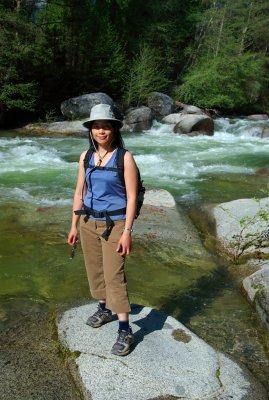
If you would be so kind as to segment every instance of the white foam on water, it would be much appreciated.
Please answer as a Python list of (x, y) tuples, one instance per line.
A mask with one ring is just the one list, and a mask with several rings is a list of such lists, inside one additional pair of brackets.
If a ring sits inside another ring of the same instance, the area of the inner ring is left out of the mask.
[[(257, 135), (261, 126), (268, 126), (269, 121), (251, 121), (243, 119), (218, 118), (215, 122), (215, 134), (211, 136), (202, 135), (194, 137), (172, 133), (174, 125), (163, 124), (154, 121), (152, 128), (146, 132), (125, 134), (124, 139), (126, 146), (133, 153), (145, 184), (150, 186), (179, 189), (178, 193), (179, 199), (181, 192), (185, 197), (180, 198), (196, 198), (200, 196), (195, 187), (195, 183), (210, 179), (211, 176), (235, 174), (250, 175), (255, 173), (255, 160), (263, 159), (265, 166), (269, 164), (269, 139), (260, 139)], [(72, 200), (78, 166), (77, 161), (82, 150), (87, 146), (85, 139), (71, 138), (58, 139), (50, 138), (0, 138), (0, 182), (2, 177), (4, 183), (1, 192), (5, 192), (6, 184), (10, 193), (10, 187), (13, 183), (18, 191), (12, 193), (12, 197), (17, 197), (33, 203), (52, 205), (65, 202), (69, 204)], [(33, 189), (40, 185), (40, 180), (43, 186), (38, 196), (33, 196), (39, 191)], [(54, 185), (59, 185), (58, 195)], [(258, 162), (257, 168), (263, 166)], [(67, 162), (71, 159), (77, 162)]]
[(207, 174), (211, 173), (215, 174), (220, 173), (241, 174), (245, 174), (250, 175), (254, 173), (254, 169), (250, 168), (234, 166), (235, 165), (216, 164), (215, 165), (211, 165), (201, 166), (199, 169), (200, 173), (204, 173)]
[(41, 144), (36, 141), (27, 139), (26, 141), (15, 139), (13, 144), (10, 140), (0, 141), (0, 173), (16, 171), (26, 172), (35, 169), (45, 167), (49, 169), (63, 167), (67, 165), (66, 161), (62, 159), (63, 154), (50, 145), (45, 145)]
[(35, 196), (30, 194), (27, 190), (17, 187), (9, 189), (8, 192), (1, 187), (0, 186), (1, 198), (1, 202), (8, 200), (10, 203), (10, 200), (16, 203), (21, 201), (37, 205), (58, 206), (71, 205), (73, 200), (70, 192), (69, 198), (63, 197), (59, 197), (59, 195), (52, 194), (48, 197), (40, 195)]

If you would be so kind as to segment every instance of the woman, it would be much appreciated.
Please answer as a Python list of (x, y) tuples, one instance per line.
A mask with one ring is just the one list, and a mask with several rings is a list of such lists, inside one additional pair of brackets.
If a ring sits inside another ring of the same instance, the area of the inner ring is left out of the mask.
[(90, 120), (83, 124), (89, 129), (90, 150), (90, 157), (89, 162), (84, 160), (87, 152), (83, 152), (80, 157), (78, 178), (74, 196), (72, 223), (67, 242), (73, 247), (78, 240), (77, 225), (81, 215), (87, 216), (80, 220), (80, 236), (89, 284), (92, 297), (99, 301), (98, 310), (88, 319), (87, 324), (94, 328), (100, 327), (106, 323), (112, 321), (112, 311), (117, 312), (119, 323), (118, 338), (112, 349), (112, 353), (121, 356), (128, 354), (134, 338), (129, 322), (130, 303), (128, 297), (124, 268), (125, 256), (130, 255), (132, 238), (131, 239), (132, 228), (136, 210), (138, 176), (136, 164), (130, 152), (125, 151), (124, 158), (124, 172), (119, 170), (117, 166), (117, 156), (122, 153), (123, 143), (120, 133), (122, 122), (115, 115), (115, 109), (108, 104), (99, 104), (91, 108)]

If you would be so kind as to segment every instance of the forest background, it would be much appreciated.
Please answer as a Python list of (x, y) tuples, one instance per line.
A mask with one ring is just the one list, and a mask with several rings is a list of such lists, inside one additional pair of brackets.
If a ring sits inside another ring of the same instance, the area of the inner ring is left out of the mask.
[(90, 92), (106, 92), (123, 108), (145, 104), (148, 94), (153, 91), (161, 91), (180, 101), (208, 108), (216, 108), (226, 113), (268, 112), (269, 104), (268, 63), (269, 29), (269, 4), (267, 0), (225, 0), (221, 1), (203, 0), (22, 0), (0, 0), (0, 120), (8, 125), (19, 114), (19, 118), (40, 117), (47, 119), (60, 113), (59, 106), (62, 100)]

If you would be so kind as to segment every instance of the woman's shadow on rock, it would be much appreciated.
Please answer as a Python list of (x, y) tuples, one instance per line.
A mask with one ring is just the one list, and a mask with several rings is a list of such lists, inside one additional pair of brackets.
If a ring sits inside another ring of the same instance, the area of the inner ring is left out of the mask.
[[(166, 322), (168, 315), (160, 311), (153, 309), (151, 309), (149, 313), (144, 317), (140, 319), (132, 321), (132, 325), (137, 325), (140, 329), (134, 333), (135, 342), (132, 348), (132, 351), (143, 341), (145, 336), (155, 331), (166, 329), (172, 329), (172, 326)], [(144, 306), (133, 304), (131, 306), (131, 316), (137, 315), (143, 310)]]

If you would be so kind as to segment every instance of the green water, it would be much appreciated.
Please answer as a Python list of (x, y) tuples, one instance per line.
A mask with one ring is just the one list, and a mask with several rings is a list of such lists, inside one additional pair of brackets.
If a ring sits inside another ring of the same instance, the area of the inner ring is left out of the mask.
[[(70, 224), (72, 197), (76, 180), (78, 156), (87, 146), (86, 139), (70, 138), (24, 138), (7, 131), (0, 138), (0, 201), (1, 205), (0, 224), (0, 298), (4, 301), (12, 299), (27, 299), (53, 307), (65, 302), (89, 299), (87, 282), (81, 249), (79, 245), (74, 259), (70, 259), (70, 249), (65, 243)], [(245, 272), (235, 273), (235, 269), (240, 267), (231, 265), (214, 254), (204, 258), (190, 257), (188, 248), (184, 253), (173, 243), (167, 243), (164, 247), (152, 240), (134, 242), (134, 251), (127, 261), (126, 270), (131, 301), (161, 309), (177, 318), (213, 346), (226, 352), (244, 363), (266, 386), (269, 369), (269, 334), (257, 319), (256, 314), (240, 291), (240, 284)], [(193, 209), (199, 214), (201, 205), (257, 195), (267, 182), (267, 177), (256, 175), (257, 170), (269, 166), (269, 140), (261, 140), (253, 136), (253, 125), (245, 121), (230, 122), (224, 119), (217, 122), (217, 131), (214, 137), (187, 138), (171, 134), (170, 128), (157, 125), (148, 133), (124, 136), (126, 145), (134, 153), (146, 186), (162, 188), (170, 191), (187, 215), (194, 216)]]

